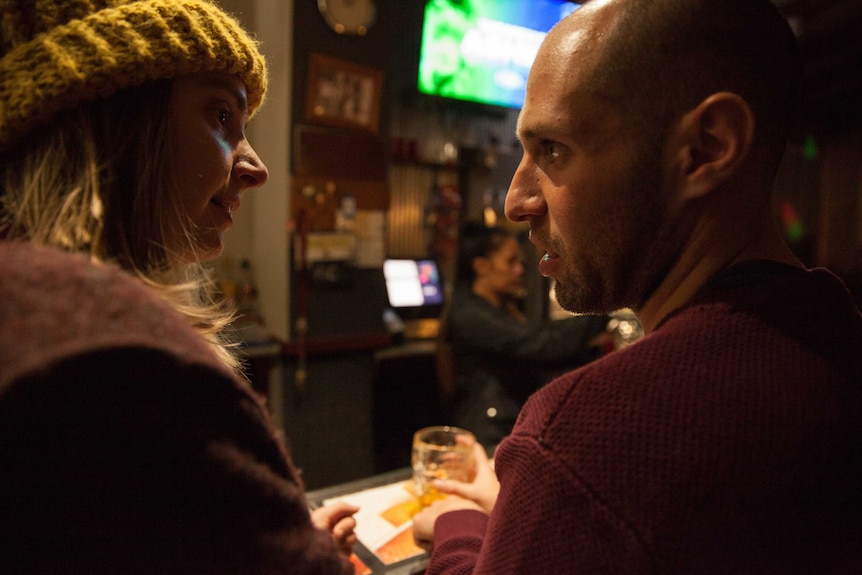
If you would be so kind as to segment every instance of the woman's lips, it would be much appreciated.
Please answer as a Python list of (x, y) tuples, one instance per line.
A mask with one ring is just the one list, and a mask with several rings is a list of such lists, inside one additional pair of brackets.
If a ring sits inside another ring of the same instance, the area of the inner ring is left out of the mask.
[(234, 207), (233, 203), (228, 201), (213, 199), (212, 202), (223, 210), (227, 217), (232, 223), (233, 220), (233, 212), (238, 206)]

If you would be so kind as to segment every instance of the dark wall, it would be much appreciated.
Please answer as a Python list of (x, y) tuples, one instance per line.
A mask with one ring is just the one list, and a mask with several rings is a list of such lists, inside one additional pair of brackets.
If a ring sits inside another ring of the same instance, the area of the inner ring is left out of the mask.
[[(417, 406), (420, 399), (413, 393), (404, 398), (397, 393), (408, 380), (426, 395), (434, 391), (433, 382), (420, 383), (408, 378), (381, 377), (374, 349), (362, 351), (347, 351), (310, 355), (307, 362), (307, 381), (301, 394), (296, 387), (296, 357), (286, 358), (284, 374), (284, 427), (295, 463), (301, 468), (307, 488), (314, 489), (363, 478), (374, 473), (409, 464), (409, 442), (413, 428), (424, 421), (408, 421), (396, 426), (391, 419), (416, 410), (404, 408), (406, 402)], [(377, 20), (364, 37), (341, 36), (328, 27), (318, 10), (316, 0), (296, 0), (294, 5), (293, 88), (291, 123), (293, 127), (306, 122), (305, 113), (310, 55), (318, 53), (383, 71), (383, 80), (378, 138), (388, 142), (392, 106), (407, 78), (416, 73), (423, 0), (376, 0)], [(381, 270), (350, 270), (347, 281), (332, 283), (313, 281), (310, 287), (308, 311), (310, 337), (354, 335), (361, 337), (385, 331), (382, 321), (382, 310), (385, 303)], [(400, 409), (392, 410), (390, 398), (398, 396)], [(293, 294), (297, 293), (296, 278), (292, 273)], [(295, 170), (295, 147), (290, 169)], [(409, 54), (417, 54), (412, 63)]]
[(375, 0), (377, 11), (376, 21), (365, 36), (359, 37), (339, 35), (328, 27), (318, 10), (316, 0), (297, 0), (295, 4), (295, 23), (293, 77), (294, 93), (291, 122), (295, 125), (304, 121), (309, 58), (312, 53), (321, 53), (354, 63), (379, 69), (384, 73), (379, 135), (386, 141), (394, 110), (408, 108), (423, 114), (455, 114), (465, 122), (476, 115), (498, 120), (506, 116), (506, 111), (498, 108), (429, 97), (418, 94), (416, 82), (425, 0)]
[(295, 21), (293, 83), (296, 96), (293, 100), (292, 116), (294, 125), (303, 121), (309, 57), (313, 53), (318, 52), (365, 66), (373, 67), (382, 70), (384, 74), (381, 108), (380, 135), (385, 136), (388, 132), (390, 110), (393, 100), (405, 92), (405, 80), (415, 75), (418, 65), (418, 54), (424, 0), (375, 0), (377, 11), (376, 21), (365, 36), (359, 37), (339, 35), (328, 27), (318, 10), (316, 0), (297, 0), (295, 4)]

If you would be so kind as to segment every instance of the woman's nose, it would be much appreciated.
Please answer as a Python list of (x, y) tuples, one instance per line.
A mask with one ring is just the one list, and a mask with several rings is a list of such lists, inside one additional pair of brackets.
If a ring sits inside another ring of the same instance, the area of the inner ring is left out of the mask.
[(234, 176), (238, 178), (244, 184), (244, 189), (260, 187), (265, 184), (268, 179), (268, 169), (249, 142), (245, 140), (243, 145), (240, 150), (238, 159), (233, 168)]

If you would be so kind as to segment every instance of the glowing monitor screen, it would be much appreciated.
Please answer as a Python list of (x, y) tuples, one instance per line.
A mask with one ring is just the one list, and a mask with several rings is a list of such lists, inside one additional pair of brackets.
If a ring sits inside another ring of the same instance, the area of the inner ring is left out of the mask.
[(420, 54), (418, 89), (420, 93), (449, 98), (519, 109), (523, 104), (527, 77), (539, 47), (546, 34), (556, 23), (579, 7), (579, 4), (563, 0), (428, 0), (425, 7)]
[(389, 305), (396, 310), (404, 308), (426, 308), (438, 312), (443, 303), (443, 291), (437, 266), (435, 260), (386, 259), (384, 263), (383, 270)]

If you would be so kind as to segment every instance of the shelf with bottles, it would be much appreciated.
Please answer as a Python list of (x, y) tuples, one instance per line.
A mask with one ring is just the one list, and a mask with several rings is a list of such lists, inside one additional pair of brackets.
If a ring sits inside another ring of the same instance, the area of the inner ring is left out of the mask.
[(438, 141), (421, 142), (417, 139), (394, 137), (390, 143), (389, 165), (409, 166), (438, 171), (456, 171), (460, 169), (458, 145), (453, 141), (438, 142)]

